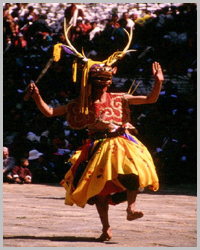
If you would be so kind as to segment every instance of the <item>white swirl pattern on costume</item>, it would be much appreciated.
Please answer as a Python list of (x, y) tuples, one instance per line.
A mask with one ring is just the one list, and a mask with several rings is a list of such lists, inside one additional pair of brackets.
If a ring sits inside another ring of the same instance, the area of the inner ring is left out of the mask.
[(126, 116), (129, 116), (128, 109), (127, 111), (128, 105), (127, 101), (125, 104), (125, 108), (123, 111), (123, 106), (122, 102), (127, 99), (123, 99), (121, 95), (120, 97), (119, 95), (115, 97), (116, 96), (112, 95), (111, 101), (109, 107), (105, 107), (102, 105), (99, 115), (99, 121), (103, 122), (104, 123), (108, 123), (113, 122), (113, 123), (121, 125), (122, 124), (123, 112), (124, 111), (126, 112)]
[(76, 129), (81, 129), (87, 126), (88, 125), (93, 125), (96, 119), (96, 116), (94, 112), (95, 111), (89, 110), (89, 114), (85, 115), (86, 114), (79, 112), (81, 111), (80, 104), (77, 100), (75, 100), (68, 103), (67, 108), (67, 120), (70, 127)]

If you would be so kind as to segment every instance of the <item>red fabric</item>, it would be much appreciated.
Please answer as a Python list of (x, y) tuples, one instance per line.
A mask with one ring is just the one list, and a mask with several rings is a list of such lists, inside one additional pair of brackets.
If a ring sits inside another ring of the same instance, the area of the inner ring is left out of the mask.
[(123, 190), (123, 189), (117, 186), (111, 181), (107, 181), (103, 189), (98, 195), (101, 196), (105, 196), (112, 193), (122, 192)]
[(26, 176), (31, 176), (32, 178), (32, 174), (31, 172), (28, 168), (20, 166), (15, 166), (12, 171), (13, 175), (18, 175), (20, 179), (25, 179)]
[(67, 120), (70, 127), (76, 129), (81, 129), (93, 124), (98, 120), (104, 123), (113, 123), (118, 125), (122, 125), (130, 121), (130, 112), (128, 102), (127, 100), (123, 98), (123, 94), (117, 93), (106, 93), (106, 99), (104, 103), (96, 103), (89, 106), (89, 114), (87, 115), (81, 113), (80, 110), (80, 100), (78, 99), (71, 101), (67, 106)]
[(67, 116), (66, 118), (70, 127), (76, 129), (80, 129), (84, 128), (89, 125), (93, 125), (96, 119), (95, 117), (95, 113), (90, 110), (88, 115), (81, 113), (80, 106), (80, 100), (78, 99), (76, 99), (68, 103), (67, 108)]
[(130, 121), (129, 114), (129, 110), (128, 103), (123, 97), (123, 96), (118, 93), (106, 93), (106, 101), (103, 103), (98, 103), (94, 104), (96, 116), (98, 117), (100, 121), (107, 123), (111, 122), (121, 125), (126, 122), (129, 121)]

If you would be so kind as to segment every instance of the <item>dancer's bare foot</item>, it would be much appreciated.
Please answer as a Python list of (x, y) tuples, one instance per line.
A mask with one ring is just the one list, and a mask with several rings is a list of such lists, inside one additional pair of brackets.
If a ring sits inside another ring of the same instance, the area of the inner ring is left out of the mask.
[(131, 221), (137, 219), (138, 219), (142, 217), (143, 217), (144, 214), (140, 211), (135, 211), (127, 210), (127, 220)]
[(112, 237), (112, 235), (111, 228), (108, 228), (108, 229), (104, 231), (103, 229), (103, 232), (99, 238), (97, 239), (102, 242), (105, 241), (109, 241)]

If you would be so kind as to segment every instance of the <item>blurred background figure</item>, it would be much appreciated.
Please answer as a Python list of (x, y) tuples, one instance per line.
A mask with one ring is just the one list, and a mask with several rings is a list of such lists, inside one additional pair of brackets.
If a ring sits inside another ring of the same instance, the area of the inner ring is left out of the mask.
[(12, 170), (14, 168), (15, 164), (15, 159), (14, 157), (10, 157), (9, 154), (9, 149), (7, 147), (3, 147), (3, 182), (6, 182), (13, 183)]
[(15, 183), (21, 184), (26, 183), (27, 183), (27, 184), (32, 182), (32, 174), (28, 167), (29, 166), (29, 162), (27, 158), (22, 158), (19, 166), (15, 166), (12, 170), (13, 180), (14, 178)]
[(73, 2), (70, 6), (65, 9), (64, 15), (66, 19), (66, 23), (69, 25), (76, 26), (77, 22), (77, 18), (80, 17), (83, 19), (84, 18), (84, 14), (82, 9), (77, 6), (78, 5), (74, 3)]
[(32, 182), (35, 183), (46, 183), (54, 181), (54, 178), (56, 178), (54, 171), (54, 165), (50, 163), (52, 162), (47, 161), (45, 155), (37, 150), (35, 149), (29, 151), (29, 155), (28, 159), (30, 164), (30, 167), (29, 168), (32, 174)]

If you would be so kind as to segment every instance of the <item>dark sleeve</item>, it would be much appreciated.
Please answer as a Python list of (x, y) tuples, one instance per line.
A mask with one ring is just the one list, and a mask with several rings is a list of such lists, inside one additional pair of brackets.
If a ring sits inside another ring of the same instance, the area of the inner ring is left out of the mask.
[(5, 168), (3, 168), (7, 171), (10, 171), (14, 168), (15, 164), (15, 159), (13, 157), (9, 157), (7, 161), (7, 164)]
[(13, 175), (19, 174), (18, 173), (18, 166), (15, 166), (12, 170)]

